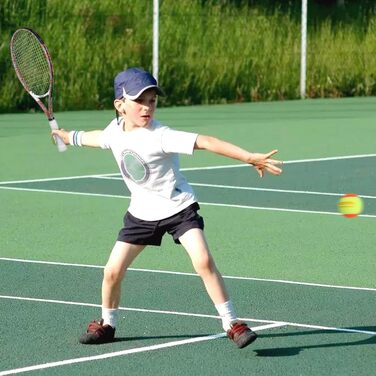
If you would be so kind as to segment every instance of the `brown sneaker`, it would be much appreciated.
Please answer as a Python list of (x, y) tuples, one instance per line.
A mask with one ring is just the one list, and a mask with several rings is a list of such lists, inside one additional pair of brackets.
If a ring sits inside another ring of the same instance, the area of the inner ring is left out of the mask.
[(95, 321), (90, 322), (85, 333), (80, 337), (79, 342), (82, 344), (101, 344), (110, 342), (114, 341), (115, 329), (109, 325), (103, 325), (103, 318), (99, 321)]
[(256, 340), (257, 336), (257, 334), (250, 329), (247, 325), (246, 323), (238, 321), (233, 324), (231, 324), (231, 328), (227, 331), (227, 336), (233, 341), (234, 341), (238, 348), (243, 348), (247, 346)]

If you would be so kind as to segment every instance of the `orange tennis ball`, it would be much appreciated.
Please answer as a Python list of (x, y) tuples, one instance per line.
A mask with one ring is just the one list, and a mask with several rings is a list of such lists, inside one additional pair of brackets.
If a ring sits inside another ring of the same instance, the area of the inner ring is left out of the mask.
[(360, 214), (363, 210), (363, 202), (361, 198), (357, 195), (355, 194), (344, 194), (339, 201), (338, 206), (339, 212), (346, 217), (350, 218), (355, 217)]

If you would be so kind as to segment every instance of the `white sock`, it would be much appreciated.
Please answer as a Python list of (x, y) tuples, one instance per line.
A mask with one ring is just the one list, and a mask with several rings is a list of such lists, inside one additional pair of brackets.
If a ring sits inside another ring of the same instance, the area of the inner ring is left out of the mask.
[(226, 302), (221, 304), (215, 305), (216, 308), (222, 320), (222, 325), (224, 330), (226, 331), (231, 328), (230, 327), (231, 323), (237, 321), (237, 317), (232, 303), (230, 299), (229, 301)]
[(114, 328), (116, 327), (118, 316), (118, 308), (111, 309), (102, 307), (102, 313), (103, 325), (109, 325)]

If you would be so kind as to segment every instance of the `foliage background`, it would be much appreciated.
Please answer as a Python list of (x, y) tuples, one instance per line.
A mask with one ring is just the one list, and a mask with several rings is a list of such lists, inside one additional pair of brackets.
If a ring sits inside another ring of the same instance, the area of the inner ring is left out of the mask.
[[(159, 101), (162, 106), (292, 99), (299, 98), (301, 0), (276, 1), (270, 0), (160, 0), (160, 53), (159, 82), (168, 95)], [(10, 61), (9, 44), (12, 33), (19, 27), (26, 26), (35, 29), (45, 41), (53, 58), (56, 79), (54, 104), (55, 110), (111, 109), (113, 99), (112, 78), (120, 71), (131, 66), (139, 66), (152, 70), (152, 22), (153, 0), (0, 0), (0, 112), (24, 111), (35, 108), (33, 101), (23, 90), (15, 75)], [(335, 1), (309, 0), (307, 95), (312, 98), (324, 97), (367, 96), (376, 94), (376, 67), (375, 54), (376, 32), (376, 15), (374, 1), (346, 0), (341, 7)]]

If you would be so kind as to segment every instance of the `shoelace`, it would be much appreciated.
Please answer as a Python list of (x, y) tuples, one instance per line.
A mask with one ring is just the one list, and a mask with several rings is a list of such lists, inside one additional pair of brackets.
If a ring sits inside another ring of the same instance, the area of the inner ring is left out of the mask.
[(104, 330), (103, 325), (103, 320), (99, 321), (95, 321), (95, 320), (91, 322), (90, 322), (87, 329), (88, 332), (94, 332), (98, 330)]
[(241, 334), (248, 330), (248, 328), (247, 324), (243, 323), (235, 323), (231, 328), (229, 331), (229, 335), (232, 339), (235, 335), (236, 334)]

